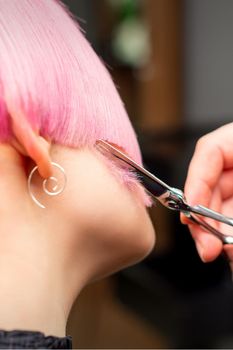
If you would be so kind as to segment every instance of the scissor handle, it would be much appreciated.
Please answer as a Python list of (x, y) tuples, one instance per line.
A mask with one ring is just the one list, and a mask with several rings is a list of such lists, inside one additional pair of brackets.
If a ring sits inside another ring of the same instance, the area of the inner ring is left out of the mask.
[(172, 198), (174, 202), (173, 208), (169, 206), (171, 209), (178, 210), (188, 217), (192, 222), (199, 225), (207, 231), (211, 233), (221, 240), (223, 244), (233, 244), (233, 236), (224, 234), (216, 229), (201, 218), (199, 216), (193, 215), (193, 213), (199, 215), (210, 218), (228, 225), (233, 226), (233, 219), (229, 217), (225, 216), (220, 213), (214, 211), (201, 205), (191, 206), (187, 203), (183, 193), (181, 190), (174, 188), (173, 187), (169, 198)]
[(228, 225), (233, 226), (233, 218), (229, 217), (226, 216), (213, 210), (201, 205), (198, 205), (194, 206), (189, 206), (189, 208), (190, 212), (210, 218)]
[(226, 235), (219, 231), (209, 224), (202, 219), (198, 217), (198, 218), (194, 215), (190, 213), (185, 213), (186, 216), (194, 223), (199, 225), (205, 229), (206, 231), (211, 233), (221, 240), (221, 241), (224, 245), (227, 244), (233, 244), (233, 236)]

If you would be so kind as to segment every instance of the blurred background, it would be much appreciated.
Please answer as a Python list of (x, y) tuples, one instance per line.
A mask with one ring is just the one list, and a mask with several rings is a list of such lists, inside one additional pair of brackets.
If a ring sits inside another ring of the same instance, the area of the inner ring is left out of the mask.
[[(198, 138), (204, 134), (232, 120), (233, 114), (233, 0), (66, 0), (64, 1), (80, 24), (98, 55), (102, 57), (113, 78), (137, 133), (142, 150), (145, 165), (153, 172), (174, 187), (183, 188), (189, 162)], [(109, 278), (87, 287), (81, 294), (73, 308), (66, 333), (73, 335), (73, 346), (81, 348), (233, 348), (233, 289), (228, 264), (222, 256), (212, 263), (206, 264), (202, 263), (197, 255), (194, 244), (186, 227), (179, 223), (179, 215), (163, 208), (159, 204), (149, 210), (157, 232), (157, 244), (155, 249), (146, 260)]]

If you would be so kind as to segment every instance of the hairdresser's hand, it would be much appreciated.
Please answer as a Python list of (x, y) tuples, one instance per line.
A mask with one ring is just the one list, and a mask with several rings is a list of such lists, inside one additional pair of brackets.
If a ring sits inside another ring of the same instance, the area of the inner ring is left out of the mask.
[[(230, 123), (202, 137), (197, 143), (193, 157), (190, 164), (185, 186), (185, 193), (188, 203), (193, 205), (197, 204), (201, 204), (228, 216), (233, 217), (233, 123)], [(219, 239), (206, 232), (198, 226), (190, 223), (182, 214), (181, 219), (183, 223), (188, 223), (189, 228), (194, 239), (200, 256), (204, 262), (212, 261), (219, 255), (223, 248), (223, 246)], [(214, 223), (216, 228), (225, 233), (233, 233), (232, 228), (222, 224)], [(224, 246), (230, 260), (233, 261), (233, 245)], [(213, 221), (209, 222), (213, 225)]]

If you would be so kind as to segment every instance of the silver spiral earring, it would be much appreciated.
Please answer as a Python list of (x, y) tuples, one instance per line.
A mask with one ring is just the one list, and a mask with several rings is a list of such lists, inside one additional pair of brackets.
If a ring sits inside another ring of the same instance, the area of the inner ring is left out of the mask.
[[(67, 179), (65, 172), (65, 170), (58, 164), (54, 162), (51, 162), (52, 165), (59, 170), (62, 175), (63, 180), (63, 184), (62, 187), (59, 186), (57, 177), (53, 176), (51, 176), (48, 178), (43, 180), (42, 185), (43, 190), (47, 195), (51, 196), (55, 196), (63, 192), (66, 185)], [(38, 166), (35, 166), (30, 173), (28, 179), (28, 190), (30, 195), (32, 199), (38, 206), (42, 208), (46, 208), (43, 204), (39, 202), (33, 193), (31, 186), (32, 178), (35, 172), (38, 171)], [(51, 191), (48, 187), (49, 183), (53, 183), (51, 187)]]

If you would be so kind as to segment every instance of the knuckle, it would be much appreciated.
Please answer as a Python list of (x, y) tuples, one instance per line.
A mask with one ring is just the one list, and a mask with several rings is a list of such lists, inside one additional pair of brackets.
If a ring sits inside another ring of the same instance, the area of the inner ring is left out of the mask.
[(200, 137), (196, 144), (197, 148), (200, 148), (207, 143), (208, 139), (207, 141), (207, 138), (205, 134), (204, 136)]
[(199, 137), (201, 138), (197, 141), (195, 149), (198, 150), (198, 151), (203, 149), (204, 147), (205, 149), (209, 147), (211, 139), (210, 141), (210, 135), (208, 134), (206, 135), (205, 135), (201, 137)]

